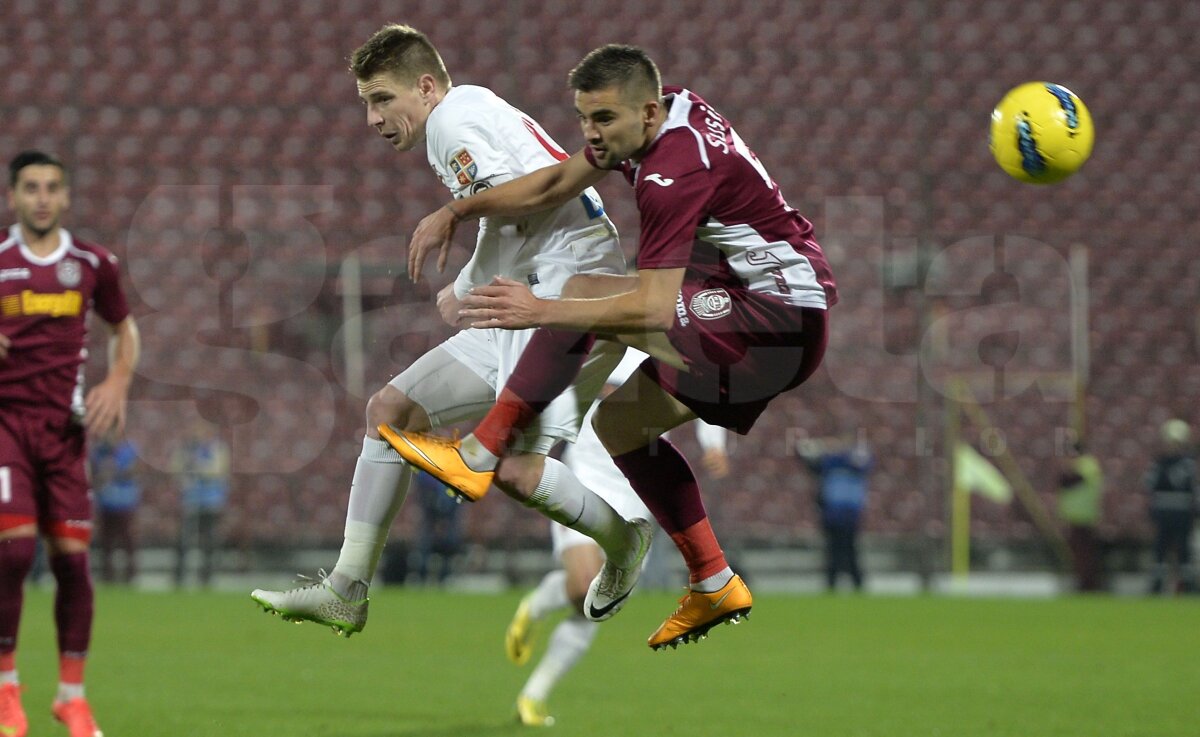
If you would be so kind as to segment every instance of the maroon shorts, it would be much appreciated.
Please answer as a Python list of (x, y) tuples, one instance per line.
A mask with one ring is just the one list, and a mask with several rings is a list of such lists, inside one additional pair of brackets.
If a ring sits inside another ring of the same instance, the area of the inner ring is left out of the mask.
[(652, 358), (642, 364), (641, 370), (706, 422), (746, 434), (774, 397), (805, 382), (820, 364), (825, 351), (827, 336), (827, 310), (792, 306), (747, 290), (712, 286), (688, 280), (683, 284), (677, 305), (675, 324), (666, 334), (689, 368), (685, 372)]
[(28, 407), (6, 407), (0, 413), (0, 530), (9, 529), (36, 521), (44, 534), (55, 537), (70, 537), (87, 541), (90, 537), (92, 512), (91, 495), (85, 465), (86, 454), (84, 429), (68, 419), (53, 418)]

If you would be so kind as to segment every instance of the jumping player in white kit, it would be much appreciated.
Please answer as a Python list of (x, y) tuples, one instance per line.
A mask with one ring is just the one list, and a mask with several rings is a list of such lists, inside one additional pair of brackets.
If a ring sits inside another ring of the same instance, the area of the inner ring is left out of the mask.
[[(600, 624), (586, 618), (583, 608), (588, 586), (600, 570), (604, 560), (603, 553), (593, 540), (576, 531), (557, 523), (551, 523), (552, 553), (559, 566), (546, 574), (535, 588), (523, 597), (506, 632), (505, 648), (508, 659), (520, 667), (530, 661), (542, 622), (565, 608), (572, 610), (555, 627), (547, 639), (546, 648), (517, 697), (516, 706), (519, 721), (528, 726), (551, 726), (555, 722), (547, 703), (551, 692), (589, 650)], [(589, 411), (578, 439), (564, 448), (560, 459), (584, 483), (607, 501), (626, 519), (649, 518), (651, 513), (610, 458), (591, 424), (598, 402)], [(726, 430), (698, 421), (694, 423), (697, 439), (704, 454), (702, 463), (711, 476), (719, 478), (728, 473)], [(607, 380), (602, 396), (614, 390), (628, 379), (648, 356), (631, 348)]]
[[(410, 486), (412, 469), (379, 435), (392, 429), (425, 430), (480, 417), (492, 406), (525, 348), (553, 360), (568, 358), (584, 364), (572, 388), (545, 404), (539, 421), (514, 441), (517, 454), (508, 474), (497, 475), (496, 485), (518, 501), (593, 538), (606, 552), (623, 560), (648, 546), (653, 527), (644, 519), (627, 521), (585, 487), (559, 461), (545, 457), (555, 442), (575, 440), (583, 416), (624, 350), (612, 343), (602, 343), (589, 353), (594, 339), (578, 332), (536, 330), (518, 331), (466, 329), (422, 356), (368, 401), (366, 435), (351, 485), (343, 546), (332, 572), (305, 586), (285, 591), (254, 590), (251, 597), (265, 609), (289, 619), (315, 621), (346, 635), (361, 631), (367, 619), (367, 593), (390, 528)], [(406, 151), (425, 141), (429, 163), (457, 200), (567, 158), (565, 154), (535, 121), (481, 86), (454, 86), (437, 51), (424, 35), (408, 26), (388, 25), (353, 53), (351, 66), (370, 125), (397, 150)], [(615, 231), (596, 192), (589, 188), (563, 206), (522, 217), (482, 220), (474, 254), (455, 281), (452, 291), (460, 297), (499, 274), (516, 279), (544, 298), (558, 298), (568, 278), (577, 273), (621, 275), (626, 268)], [(483, 493), (464, 495), (474, 502)]]

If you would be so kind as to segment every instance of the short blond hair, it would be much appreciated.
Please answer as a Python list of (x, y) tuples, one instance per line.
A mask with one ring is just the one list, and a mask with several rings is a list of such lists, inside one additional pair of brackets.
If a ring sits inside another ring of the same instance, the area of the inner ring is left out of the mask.
[(353, 52), (350, 61), (350, 68), (358, 80), (367, 80), (381, 73), (392, 73), (405, 82), (414, 82), (424, 74), (429, 74), (447, 90), (451, 85), (451, 80), (441, 56), (425, 34), (407, 25), (389, 24), (381, 28), (365, 43)]

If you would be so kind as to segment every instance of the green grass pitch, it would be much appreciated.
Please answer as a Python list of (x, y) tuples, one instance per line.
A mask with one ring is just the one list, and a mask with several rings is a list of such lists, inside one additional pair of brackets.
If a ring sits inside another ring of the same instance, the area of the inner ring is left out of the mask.
[[(551, 697), (555, 735), (818, 737), (998, 736), (1189, 737), (1200, 733), (1200, 601), (1071, 598), (1051, 601), (759, 596), (750, 622), (717, 628), (705, 642), (655, 653), (644, 639), (675, 604), (666, 594), (643, 594), (601, 628), (593, 649)], [(502, 636), (519, 594), (492, 596), (391, 589), (375, 592), (368, 629), (346, 641), (313, 624), (293, 625), (261, 613), (245, 595), (218, 593), (147, 593), (100, 589), (87, 692), (107, 737), (282, 735), (374, 737), (537, 734), (514, 723), (513, 700), (529, 671), (510, 665), (503, 655)], [(47, 713), (56, 679), (50, 592), (28, 590), (18, 659), (33, 736), (63, 734)]]

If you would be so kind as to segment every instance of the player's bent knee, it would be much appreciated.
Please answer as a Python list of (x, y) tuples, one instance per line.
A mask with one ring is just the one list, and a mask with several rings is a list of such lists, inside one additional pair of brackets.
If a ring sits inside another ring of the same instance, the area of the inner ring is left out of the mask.
[[(593, 430), (607, 450), (612, 453), (614, 448), (626, 449), (634, 439), (630, 437), (631, 429), (637, 426), (637, 419), (630, 416), (623, 406), (610, 403), (601, 402), (591, 420)], [(631, 447), (638, 447), (644, 443), (644, 438), (641, 443)]]
[(50, 556), (83, 553), (89, 552), (89, 543), (76, 538), (64, 537), (51, 537), (46, 539)]
[(430, 421), (423, 408), (395, 387), (388, 385), (373, 395), (367, 402), (366, 415), (368, 434), (377, 438), (377, 427), (381, 424), (389, 424), (405, 431), (425, 431), (430, 429)]
[(509, 496), (520, 501), (527, 500), (536, 488), (541, 479), (545, 464), (545, 456), (533, 453), (525, 453), (507, 457), (498, 465), (495, 472), (494, 483)]
[(0, 515), (0, 541), (14, 539), (35, 537), (37, 533), (36, 518), (14, 515)]
[(47, 546), (51, 555), (80, 553), (88, 551), (92, 535), (92, 525), (85, 521), (52, 521), (45, 526), (43, 530), (45, 534)]

